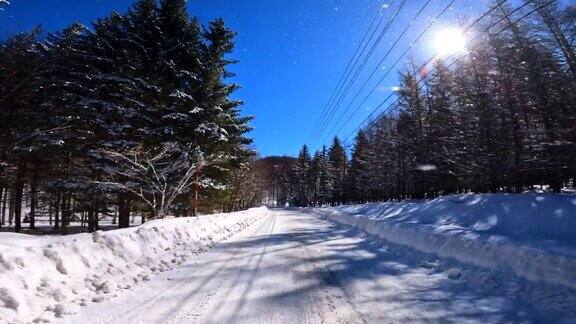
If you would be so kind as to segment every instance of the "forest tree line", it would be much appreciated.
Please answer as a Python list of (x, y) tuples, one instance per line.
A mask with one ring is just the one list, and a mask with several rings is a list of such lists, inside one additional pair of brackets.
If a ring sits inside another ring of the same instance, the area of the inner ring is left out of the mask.
[(12, 223), (16, 231), (21, 231), (26, 206), (26, 222), (34, 229), (37, 214), (49, 215), (53, 227), (66, 232), (71, 221), (81, 214), (90, 231), (97, 230), (99, 217), (114, 214), (120, 227), (129, 227), (130, 216), (136, 209), (146, 218), (196, 214), (198, 208), (225, 210), (245, 208), (258, 203), (257, 193), (242, 184), (253, 172), (251, 164), (255, 153), (249, 148), (252, 140), (246, 136), (252, 117), (241, 115), (242, 101), (230, 98), (239, 85), (225, 81), (234, 75), (227, 68), (236, 61), (227, 58), (234, 48), (235, 33), (226, 27), (220, 18), (204, 26), (188, 15), (185, 0), (139, 0), (124, 13), (114, 13), (95, 21), (88, 27), (77, 23), (57, 32), (45, 34), (39, 28), (12, 36), (0, 42), (0, 226)]
[(329, 150), (323, 148), (311, 156), (308, 147), (304, 146), (296, 162), (283, 168), (279, 203), (304, 206), (375, 201), (410, 198), (430, 198), (445, 194), (472, 192), (480, 193), (503, 192), (518, 193), (538, 188), (559, 193), (564, 186), (574, 186), (576, 169), (576, 7), (541, 6), (532, 18), (517, 23), (506, 6), (501, 6), (501, 11), (490, 18), (495, 21), (503, 21), (496, 27), (479, 29), (464, 58), (446, 63), (439, 59), (422, 69), (411, 62), (402, 74), (397, 102), (390, 111), (380, 115), (357, 133), (349, 160), (347, 160), (342, 143), (336, 138)]

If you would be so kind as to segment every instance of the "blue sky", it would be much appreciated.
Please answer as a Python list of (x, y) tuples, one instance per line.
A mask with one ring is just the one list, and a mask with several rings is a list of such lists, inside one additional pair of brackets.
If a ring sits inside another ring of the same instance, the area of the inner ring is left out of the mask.
[[(233, 80), (243, 86), (234, 96), (245, 101), (244, 113), (257, 116), (252, 125), (256, 128), (250, 135), (255, 139), (255, 148), (263, 155), (294, 155), (310, 136), (314, 125), (354, 50), (376, 12), (385, 3), (397, 5), (399, 0), (346, 0), (189, 0), (189, 12), (204, 22), (221, 16), (231, 28), (239, 33), (236, 50), (231, 56), (241, 62), (231, 69), (239, 75)], [(75, 21), (85, 23), (114, 11), (125, 11), (133, 1), (128, 0), (11, 0), (11, 4), (0, 15), (0, 38), (41, 25), (48, 31), (58, 30)], [(358, 106), (358, 111), (342, 129), (339, 135), (345, 137), (386, 97), (392, 92), (392, 87), (397, 84), (398, 70), (406, 66), (404, 61), (392, 71), (374, 94), (360, 107), (359, 102), (421, 31), (451, 0), (432, 0), (418, 20), (390, 54), (359, 98), (351, 106), (351, 112)], [(434, 54), (433, 35), (441, 29), (462, 25), (479, 16), (489, 0), (457, 0), (454, 5), (416, 45), (410, 53), (417, 62), (423, 62)], [(425, 2), (424, 0), (409, 0), (380, 44), (336, 116), (341, 114), (363, 82), (400, 32)], [(330, 124), (325, 135), (311, 146), (313, 150), (323, 143), (329, 143), (331, 138), (341, 126)], [(327, 132), (334, 127), (334, 132)]]

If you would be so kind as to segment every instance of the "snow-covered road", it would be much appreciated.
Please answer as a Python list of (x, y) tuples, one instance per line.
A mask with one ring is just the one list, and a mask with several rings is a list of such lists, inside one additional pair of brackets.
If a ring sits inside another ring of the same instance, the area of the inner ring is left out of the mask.
[(260, 323), (344, 323), (433, 322), (441, 321), (450, 322), (481, 321), (485, 322), (550, 320), (552, 316), (566, 319), (573, 306), (543, 300), (557, 292), (553, 287), (539, 284), (536, 290), (528, 281), (502, 273), (496, 273), (418, 252), (409, 248), (383, 243), (301, 211), (273, 210), (270, 214), (216, 247), (171, 270), (152, 277), (150, 281), (102, 303), (90, 303), (77, 314), (61, 318), (62, 323), (223, 323), (237, 322)]

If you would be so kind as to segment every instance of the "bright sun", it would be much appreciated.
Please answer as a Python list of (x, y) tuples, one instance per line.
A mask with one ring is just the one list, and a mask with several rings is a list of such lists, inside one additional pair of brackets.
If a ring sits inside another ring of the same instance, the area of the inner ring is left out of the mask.
[(453, 28), (440, 31), (435, 35), (434, 45), (439, 56), (446, 56), (454, 54), (463, 53), (466, 51), (467, 40), (466, 37), (460, 29), (456, 28)]

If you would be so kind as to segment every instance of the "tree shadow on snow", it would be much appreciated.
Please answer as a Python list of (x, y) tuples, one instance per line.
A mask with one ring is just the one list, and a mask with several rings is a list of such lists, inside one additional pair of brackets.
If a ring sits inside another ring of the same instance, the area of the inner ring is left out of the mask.
[[(197, 273), (181, 280), (199, 280), (201, 287), (223, 274), (234, 276), (233, 285), (224, 288), (231, 290), (240, 282), (243, 287), (232, 314), (241, 314), (255, 282), (263, 277), (288, 278), (300, 283), (289, 290), (276, 291), (272, 289), (256, 297), (257, 302), (277, 311), (294, 306), (294, 301), (303, 303), (324, 290), (338, 293), (365, 321), (453, 322), (468, 321), (506, 322), (526, 321), (531, 322), (547, 321), (568, 316), (576, 311), (576, 293), (572, 290), (557, 296), (558, 301), (569, 299), (561, 305), (555, 300), (539, 303), (556, 292), (560, 287), (538, 284), (537, 289), (527, 281), (506, 273), (497, 273), (418, 251), (404, 246), (383, 242), (378, 238), (361, 233), (357, 230), (301, 214), (303, 210), (283, 212), (287, 217), (275, 216), (273, 222), (289, 221), (294, 217), (301, 226), (283, 232), (275, 232), (238, 241), (220, 243), (214, 250), (227, 254), (227, 259), (212, 273)], [(454, 268), (459, 269), (451, 280), (445, 271)], [(202, 269), (207, 265), (194, 262), (193, 268)], [(187, 297), (191, 298), (199, 291), (192, 291)], [(246, 267), (238, 270), (238, 262)], [(275, 226), (266, 223), (260, 226)]]

